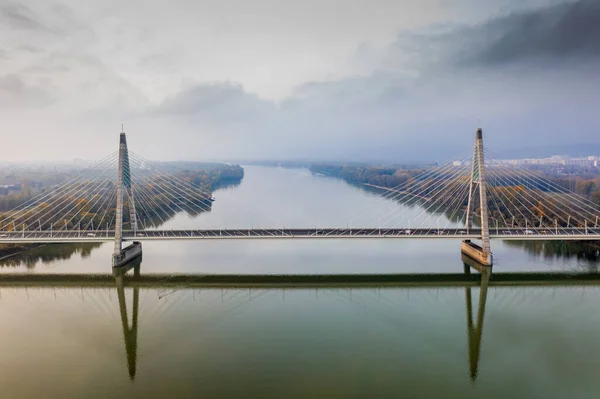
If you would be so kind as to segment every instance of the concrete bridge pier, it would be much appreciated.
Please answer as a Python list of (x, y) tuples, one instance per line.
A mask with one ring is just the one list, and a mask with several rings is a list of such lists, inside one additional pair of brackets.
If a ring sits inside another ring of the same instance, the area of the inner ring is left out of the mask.
[[(487, 252), (480, 246), (470, 240), (464, 240), (461, 245), (461, 251), (463, 255), (466, 255), (474, 260), (479, 264), (486, 267), (491, 267), (493, 264), (493, 256), (491, 252)], [(473, 268), (479, 270), (478, 266)]]
[(483, 136), (482, 129), (478, 128), (476, 133), (472, 163), (472, 170), (466, 216), (466, 225), (467, 233), (472, 228), (473, 210), (474, 210), (473, 197), (477, 191), (479, 194), (479, 206), (481, 214), (481, 247), (470, 240), (463, 240), (461, 248), (462, 253), (470, 257), (485, 266), (492, 266), (493, 262), (489, 234), (487, 199), (487, 189), (485, 175)]

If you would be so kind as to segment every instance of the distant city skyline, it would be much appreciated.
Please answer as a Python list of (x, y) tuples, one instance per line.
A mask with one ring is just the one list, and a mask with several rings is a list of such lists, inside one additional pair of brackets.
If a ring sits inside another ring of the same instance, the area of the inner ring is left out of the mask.
[[(566, 155), (554, 155), (550, 157), (538, 158), (512, 158), (514, 159), (506, 158), (496, 158), (490, 161), (496, 164), (517, 166), (528, 165), (563, 166), (571, 166), (594, 167), (600, 166), (600, 156), (574, 157)], [(470, 162), (453, 161), (453, 166), (459, 166)]]

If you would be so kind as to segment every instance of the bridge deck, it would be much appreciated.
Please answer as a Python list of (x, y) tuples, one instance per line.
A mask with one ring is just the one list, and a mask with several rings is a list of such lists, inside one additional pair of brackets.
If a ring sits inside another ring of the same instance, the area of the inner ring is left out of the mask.
[[(449, 228), (451, 229), (421, 228), (415, 229), (405, 228), (285, 228), (283, 229), (205, 229), (183, 230), (145, 230), (136, 232), (130, 231), (123, 231), (123, 239), (129, 241), (184, 240), (221, 239), (306, 239), (369, 238), (386, 239), (476, 239), (480, 237), (481, 229)], [(105, 242), (114, 240), (114, 231), (110, 230), (90, 231), (79, 231), (75, 230), (63, 231), (0, 231), (0, 243), (61, 243), (84, 242)], [(490, 237), (494, 239), (513, 240), (600, 240), (600, 228), (592, 228), (499, 228), (490, 230)]]

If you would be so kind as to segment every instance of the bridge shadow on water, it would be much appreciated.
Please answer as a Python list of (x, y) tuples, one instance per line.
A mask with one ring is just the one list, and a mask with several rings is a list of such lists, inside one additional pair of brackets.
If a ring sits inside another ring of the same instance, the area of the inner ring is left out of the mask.
[[(247, 289), (251, 290), (255, 288), (265, 291), (281, 290), (284, 298), (286, 290), (299, 290), (314, 289), (317, 294), (319, 289), (330, 290), (348, 289), (411, 288), (429, 288), (464, 287), (469, 379), (474, 383), (478, 376), (479, 364), (488, 291), (489, 286), (531, 287), (547, 286), (600, 285), (600, 274), (546, 273), (493, 273), (491, 268), (481, 266), (466, 256), (462, 257), (464, 272), (453, 274), (399, 274), (377, 275), (203, 275), (197, 274), (163, 275), (149, 274), (144, 276), (141, 272), (141, 257), (126, 265), (113, 269), (113, 274), (99, 275), (0, 275), (0, 287), (26, 287), (30, 286), (39, 287), (116, 288), (129, 377), (132, 382), (136, 379), (137, 363), (140, 296), (140, 289), (155, 288), (167, 289), (173, 292), (180, 290), (221, 288), (221, 301), (223, 301), (223, 290)], [(132, 302), (128, 305), (126, 292), (130, 288), (132, 292)], [(248, 302), (252, 301), (251, 291)]]

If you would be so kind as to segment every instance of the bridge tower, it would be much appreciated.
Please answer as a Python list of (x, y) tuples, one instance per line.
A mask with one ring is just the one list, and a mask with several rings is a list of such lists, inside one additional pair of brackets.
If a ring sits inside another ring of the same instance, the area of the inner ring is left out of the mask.
[(115, 233), (115, 240), (113, 258), (113, 267), (120, 266), (128, 262), (142, 253), (141, 243), (135, 242), (126, 248), (122, 248), (123, 236), (123, 220), (124, 190), (127, 197), (128, 206), (130, 217), (130, 227), (135, 237), (137, 229), (137, 222), (134, 199), (131, 182), (131, 173), (127, 145), (126, 136), (122, 128), (120, 135), (117, 184), (116, 189), (117, 191), (116, 195), (117, 199), (116, 210)]
[(478, 128), (476, 132), (473, 157), (472, 162), (472, 168), (466, 217), (466, 225), (467, 233), (472, 228), (473, 214), (475, 207), (473, 199), (476, 193), (479, 192), (479, 206), (481, 215), (481, 239), (482, 243), (481, 247), (468, 240), (463, 241), (462, 246), (462, 252), (486, 266), (492, 266), (493, 262), (493, 258), (490, 245), (488, 219), (487, 196), (487, 188), (485, 174), (483, 137), (482, 129)]

